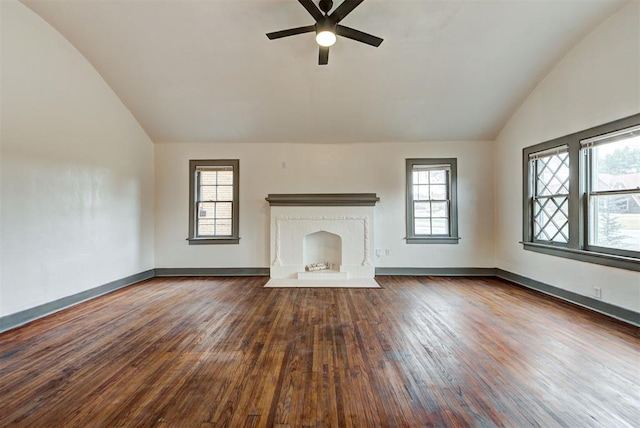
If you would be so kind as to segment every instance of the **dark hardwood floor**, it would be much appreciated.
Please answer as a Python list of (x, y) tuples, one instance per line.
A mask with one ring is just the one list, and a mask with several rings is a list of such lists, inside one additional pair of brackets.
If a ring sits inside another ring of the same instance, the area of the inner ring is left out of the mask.
[(51, 427), (246, 427), (341, 427), (494, 426), (637, 427), (640, 422), (640, 337), (636, 328), (493, 278), (386, 277), (377, 277), (384, 289), (264, 289), (267, 278), (156, 278), (82, 304), (0, 335), (0, 426)]

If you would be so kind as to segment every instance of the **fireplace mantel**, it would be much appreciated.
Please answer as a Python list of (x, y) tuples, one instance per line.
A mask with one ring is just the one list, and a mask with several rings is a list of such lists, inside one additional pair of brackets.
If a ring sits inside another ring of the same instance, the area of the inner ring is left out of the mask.
[(374, 206), (381, 199), (374, 193), (341, 193), (335, 194), (324, 193), (320, 194), (269, 194), (265, 199), (269, 202), (270, 206)]
[[(297, 286), (309, 286), (315, 283), (331, 280), (348, 282), (358, 280), (366, 284), (374, 284), (375, 269), (373, 256), (374, 220), (375, 205), (380, 200), (375, 193), (319, 193), (317, 194), (269, 194), (266, 199), (270, 205), (270, 275), (272, 279), (285, 280)], [(327, 272), (306, 272), (305, 267), (310, 264), (327, 262), (332, 266)]]

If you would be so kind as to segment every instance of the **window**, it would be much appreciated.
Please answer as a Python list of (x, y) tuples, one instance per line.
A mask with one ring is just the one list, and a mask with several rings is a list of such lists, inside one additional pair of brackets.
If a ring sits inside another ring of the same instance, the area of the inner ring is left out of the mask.
[(239, 229), (238, 225), (239, 213), (239, 160), (191, 160), (189, 165), (190, 177), (189, 244), (237, 244), (239, 240)]
[(530, 155), (534, 177), (532, 201), (533, 217), (533, 237), (535, 241), (542, 242), (569, 243), (569, 224), (568, 211), (569, 189), (569, 158), (566, 145), (546, 152)]
[(640, 253), (640, 125), (615, 132), (580, 141), (585, 156), (586, 172), (585, 200), (588, 206), (586, 213), (587, 221), (587, 249), (610, 252), (631, 257)]
[(640, 271), (640, 114), (523, 149), (524, 196), (523, 205), (523, 247), (528, 250), (631, 270)]
[(458, 244), (457, 205), (456, 178), (457, 172), (457, 160), (453, 158), (442, 158), (440, 159), (406, 159), (406, 166), (407, 180), (406, 213), (407, 243), (435, 243)]

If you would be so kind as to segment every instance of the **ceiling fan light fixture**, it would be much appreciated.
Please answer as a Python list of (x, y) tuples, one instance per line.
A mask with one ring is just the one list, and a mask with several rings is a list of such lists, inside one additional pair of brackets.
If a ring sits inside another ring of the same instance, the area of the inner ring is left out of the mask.
[[(315, 24), (267, 33), (266, 36), (271, 40), (307, 33), (316, 32), (316, 41), (320, 47), (319, 50), (318, 65), (328, 65), (329, 48), (336, 43), (337, 35), (363, 43), (372, 46), (377, 47), (382, 43), (383, 39), (372, 35), (340, 24), (342, 20), (354, 10), (358, 6), (365, 0), (342, 0), (340, 5), (330, 13), (333, 7), (333, 0), (297, 0), (315, 20)], [(318, 1), (317, 5), (313, 1)]]
[(337, 38), (335, 33), (329, 30), (322, 30), (324, 31), (319, 31), (316, 36), (316, 42), (321, 46), (325, 47), (329, 47), (335, 44)]

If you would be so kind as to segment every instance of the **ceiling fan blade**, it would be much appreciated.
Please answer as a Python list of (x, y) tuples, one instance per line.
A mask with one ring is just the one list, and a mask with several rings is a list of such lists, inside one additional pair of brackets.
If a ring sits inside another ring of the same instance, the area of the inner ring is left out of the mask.
[(373, 46), (378, 47), (382, 43), (383, 39), (364, 32), (359, 31), (352, 28), (341, 25), (336, 25), (336, 34), (357, 41)]
[(313, 2), (312, 0), (298, 0), (301, 5), (309, 12), (316, 21), (321, 21), (324, 17), (322, 13), (318, 8)]
[(365, 0), (344, 0), (342, 4), (336, 9), (329, 16), (333, 23), (339, 23), (343, 19), (350, 13), (360, 4)]
[(322, 47), (322, 45), (319, 49), (319, 60), (318, 64), (321, 65), (327, 65), (328, 63), (329, 49), (329, 47)]
[(265, 35), (271, 40), (295, 35), (310, 32), (315, 32), (315, 25), (299, 27), (268, 33)]

